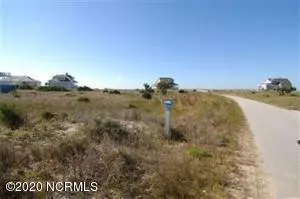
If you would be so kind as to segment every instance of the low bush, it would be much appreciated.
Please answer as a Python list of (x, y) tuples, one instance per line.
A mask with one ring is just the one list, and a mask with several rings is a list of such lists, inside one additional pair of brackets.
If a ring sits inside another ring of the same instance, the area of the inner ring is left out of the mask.
[(144, 89), (139, 91), (141, 92), (139, 93), (141, 93), (143, 98), (146, 99), (152, 99), (152, 94), (154, 93), (154, 89), (149, 85), (150, 84), (144, 83)]
[(129, 109), (135, 109), (138, 108), (134, 105), (130, 104), (126, 107)]
[(109, 94), (121, 94), (119, 90), (111, 90), (110, 89)]
[(87, 97), (80, 97), (76, 100), (79, 102), (86, 102), (86, 103), (90, 102), (90, 99)]
[(87, 138), (83, 137), (78, 137), (74, 135), (70, 136), (69, 136), (62, 140), (54, 146), (49, 149), (47, 156), (51, 156), (49, 158), (58, 160), (59, 162), (64, 164), (68, 163), (71, 159), (77, 156), (81, 156), (84, 155), (89, 145)]
[(208, 157), (212, 157), (212, 155), (206, 151), (202, 149), (196, 147), (192, 147), (187, 150), (187, 151), (190, 156), (192, 156), (192, 158), (197, 158), (199, 159)]
[(5, 172), (11, 168), (15, 161), (15, 155), (13, 150), (9, 144), (2, 142), (0, 142), (0, 176), (2, 176)]
[(142, 92), (142, 97), (146, 99), (152, 99), (152, 94), (148, 92), (144, 92), (143, 94)]
[(65, 96), (70, 97), (75, 97), (77, 95), (73, 93), (66, 93)]
[(81, 87), (77, 87), (79, 88), (76, 90), (81, 91), (92, 91), (94, 90), (89, 87), (85, 86)]
[(14, 106), (10, 106), (5, 104), (1, 104), (0, 107), (0, 119), (3, 124), (13, 130), (20, 128), (24, 123), (24, 120), (22, 116), (19, 111), (18, 112)]
[(300, 95), (299, 93), (290, 93), (290, 96), (297, 97), (299, 97)]
[(97, 142), (101, 142), (106, 136), (110, 139), (118, 143), (120, 143), (129, 139), (129, 132), (126, 131), (118, 122), (107, 120), (104, 121), (96, 119), (91, 129), (89, 129), (89, 135), (92, 139), (93, 140)]
[(22, 85), (18, 87), (18, 89), (27, 90), (32, 90), (35, 88), (29, 85)]
[(42, 113), (42, 118), (45, 120), (50, 120), (54, 118), (55, 116), (56, 115), (50, 112), (46, 111), (47, 112)]
[(187, 93), (185, 90), (181, 89), (177, 92), (182, 93)]
[(68, 114), (64, 112), (60, 114), (59, 117), (61, 120), (64, 120), (68, 118)]
[(42, 86), (38, 88), (39, 91), (48, 92), (53, 91), (57, 91), (64, 92), (69, 91), (69, 90), (63, 87), (58, 87), (46, 86)]
[(11, 92), (13, 96), (13, 97), (17, 98), (21, 98), (20, 97), (19, 93), (15, 90)]
[(103, 91), (103, 93), (108, 93), (109, 91), (109, 90), (105, 88)]

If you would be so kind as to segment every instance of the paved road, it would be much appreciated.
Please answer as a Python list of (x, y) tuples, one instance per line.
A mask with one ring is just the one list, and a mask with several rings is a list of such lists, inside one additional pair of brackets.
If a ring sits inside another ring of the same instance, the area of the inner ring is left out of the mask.
[(263, 158), (265, 172), (269, 175), (272, 182), (272, 186), (276, 199), (293, 198), (300, 198), (300, 147), (297, 143), (297, 139), (300, 139), (300, 111), (291, 111), (279, 108), (269, 105), (251, 100), (233, 96), (226, 96), (233, 99), (240, 105), (240, 106), (245, 114), (251, 129), (254, 135), (257, 146)]

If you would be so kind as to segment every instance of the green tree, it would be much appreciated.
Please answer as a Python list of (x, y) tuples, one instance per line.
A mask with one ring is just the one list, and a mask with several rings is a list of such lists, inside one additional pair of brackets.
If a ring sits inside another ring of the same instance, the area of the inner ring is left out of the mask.
[(175, 82), (162, 81), (157, 84), (157, 89), (163, 94), (167, 94), (168, 89), (172, 89), (176, 87), (178, 84), (174, 83)]
[(145, 91), (150, 93), (154, 93), (154, 90), (153, 89), (149, 84), (145, 83), (144, 85), (144, 89)]
[(143, 98), (148, 99), (152, 99), (152, 95), (154, 92), (154, 91), (150, 85), (146, 83), (144, 85), (144, 89), (141, 91), (142, 95)]
[(278, 95), (284, 95), (288, 93), (292, 93), (290, 92), (294, 91), (294, 87), (293, 87), (290, 85), (285, 84), (283, 83), (279, 83), (276, 88), (275, 90), (280, 94)]

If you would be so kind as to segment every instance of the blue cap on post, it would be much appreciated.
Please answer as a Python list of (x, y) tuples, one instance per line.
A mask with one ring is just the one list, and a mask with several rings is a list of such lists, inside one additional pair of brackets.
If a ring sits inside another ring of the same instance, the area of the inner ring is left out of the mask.
[(166, 100), (165, 102), (164, 100), (164, 105), (165, 109), (169, 111), (173, 108), (173, 104), (174, 104), (172, 100)]

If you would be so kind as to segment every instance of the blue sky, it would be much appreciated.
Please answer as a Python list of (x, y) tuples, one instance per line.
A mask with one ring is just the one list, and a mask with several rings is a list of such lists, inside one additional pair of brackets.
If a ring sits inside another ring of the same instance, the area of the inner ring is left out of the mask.
[(155, 0), (25, 0), (0, 0), (0, 71), (9, 72), (18, 75), (27, 75), (45, 82), (55, 74), (68, 72), (76, 78), (81, 85), (102, 88), (134, 88), (141, 87), (144, 82), (153, 83), (159, 76), (169, 76), (175, 78), (180, 87), (191, 88), (254, 88), (262, 81), (270, 76), (282, 76), (290, 78), (300, 88), (299, 49), (299, 4), (297, 0)]

